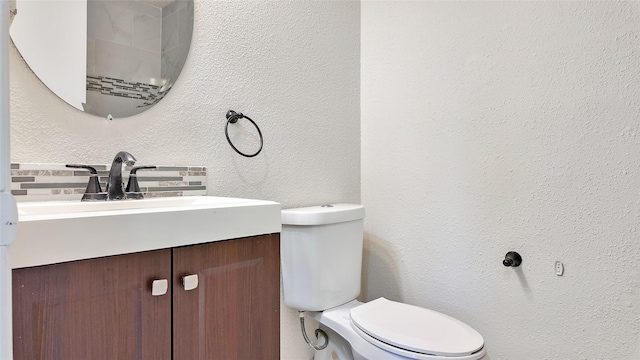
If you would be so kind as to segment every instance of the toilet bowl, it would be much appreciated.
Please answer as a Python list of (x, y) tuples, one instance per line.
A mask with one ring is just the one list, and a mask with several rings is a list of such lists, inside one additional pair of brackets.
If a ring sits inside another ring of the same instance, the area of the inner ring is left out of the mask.
[(472, 328), (459, 320), (429, 309), (380, 298), (364, 303), (355, 300), (360, 291), (364, 209), (363, 205), (335, 204), (303, 208), (282, 210), (281, 254), (284, 301), (286, 306), (302, 311), (308, 311), (320, 324), (329, 339), (327, 348), (315, 352), (314, 360), (404, 360), (408, 359), (427, 360), (480, 360), (486, 355), (483, 337)]
[(315, 360), (334, 360), (334, 352), (339, 360), (347, 359), (362, 360), (366, 359), (395, 360), (417, 359), (426, 360), (480, 360), (486, 355), (483, 338), (479, 333), (467, 325), (446, 315), (430, 310), (388, 300), (384, 298), (378, 299), (365, 303), (355, 300), (341, 306), (311, 314), (321, 325), (321, 329), (329, 332), (329, 346), (322, 352), (316, 353)]

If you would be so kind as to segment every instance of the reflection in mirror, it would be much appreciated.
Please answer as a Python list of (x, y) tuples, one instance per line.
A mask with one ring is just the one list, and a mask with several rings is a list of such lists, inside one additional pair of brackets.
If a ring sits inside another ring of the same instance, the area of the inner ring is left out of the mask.
[(45, 85), (62, 99), (79, 110), (83, 109), (82, 105), (86, 100), (86, 47), (87, 5), (86, 1), (38, 1), (18, 0), (16, 9), (20, 15), (15, 15), (10, 28), (10, 34), (13, 41), (20, 53), (31, 69)]
[(10, 29), (12, 40), (27, 63), (47, 87), (72, 106), (89, 113), (103, 117), (111, 115), (116, 118), (132, 116), (152, 107), (164, 97), (174, 84), (186, 60), (190, 45), (193, 27), (193, 0), (88, 0), (60, 1), (18, 0), (16, 15)]

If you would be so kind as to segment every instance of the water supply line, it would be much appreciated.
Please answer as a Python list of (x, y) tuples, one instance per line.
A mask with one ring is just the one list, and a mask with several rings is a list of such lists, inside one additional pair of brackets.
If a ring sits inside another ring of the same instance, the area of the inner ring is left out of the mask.
[(305, 327), (304, 316), (305, 318), (305, 311), (299, 311), (299, 315), (301, 330), (304, 338), (307, 344), (316, 351), (325, 349), (328, 345), (329, 341), (329, 337), (323, 330), (319, 329), (315, 329), (315, 335), (318, 340), (321, 334), (324, 339), (324, 343), (320, 345), (313, 344), (308, 337)]
[(0, 142), (0, 360), (13, 360), (12, 309), (12, 295), (10, 245), (15, 240), (18, 222), (17, 205), (10, 191), (10, 117), (9, 108), (10, 103), (9, 88), (9, 46), (10, 0), (1, 0), (0, 7)]

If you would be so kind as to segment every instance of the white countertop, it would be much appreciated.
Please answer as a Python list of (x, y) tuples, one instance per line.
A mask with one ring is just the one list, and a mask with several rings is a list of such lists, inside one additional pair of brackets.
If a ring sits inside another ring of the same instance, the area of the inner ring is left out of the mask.
[(46, 202), (18, 204), (19, 222), (17, 237), (11, 246), (11, 268), (27, 267), (181, 246), (280, 232), (281, 228), (281, 208), (279, 203), (261, 200), (202, 196), (188, 197), (164, 198), (102, 202)]

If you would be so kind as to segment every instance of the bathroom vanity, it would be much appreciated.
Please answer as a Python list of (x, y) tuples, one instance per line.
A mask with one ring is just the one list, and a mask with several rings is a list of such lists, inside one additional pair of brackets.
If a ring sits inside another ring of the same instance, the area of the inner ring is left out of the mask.
[[(14, 359), (19, 360), (58, 359), (73, 360), (152, 359), (156, 360), (233, 359), (279, 359), (280, 263), (279, 256), (280, 204), (265, 201), (203, 197), (212, 202), (195, 204), (153, 204), (147, 208), (75, 211), (74, 216), (62, 216), (55, 210), (33, 210), (24, 205), (18, 237), (14, 244), (16, 252), (13, 274)], [(142, 239), (127, 237), (127, 227), (117, 229), (124, 241), (112, 241), (111, 251), (99, 257), (86, 246), (86, 250), (64, 251), (78, 245), (78, 237), (84, 237), (85, 242), (93, 242), (79, 229), (70, 229), (64, 220), (83, 219), (82, 223), (119, 221), (126, 219), (144, 219), (152, 223), (140, 228), (155, 235), (156, 240), (131, 227), (129, 231)], [(31, 247), (36, 240), (23, 238), (41, 231), (51, 231), (40, 236), (41, 249), (51, 248), (50, 241), (63, 250), (59, 255), (38, 257), (39, 249)], [(159, 222), (165, 216), (173, 220), (169, 225), (183, 229), (183, 238), (170, 240), (175, 234)], [(30, 247), (33, 256), (24, 255), (24, 246)], [(164, 226), (165, 235), (150, 229)], [(47, 228), (57, 223), (59, 232)], [(69, 231), (83, 235), (73, 237)], [(65, 241), (64, 235), (74, 238)], [(201, 215), (209, 222), (201, 222)]]

